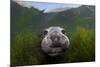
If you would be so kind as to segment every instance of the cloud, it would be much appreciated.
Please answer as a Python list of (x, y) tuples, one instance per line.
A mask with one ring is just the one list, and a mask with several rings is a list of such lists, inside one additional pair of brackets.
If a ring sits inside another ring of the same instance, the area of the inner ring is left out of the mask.
[(27, 2), (29, 1), (19, 0), (12, 0), (15, 2), (24, 7), (31, 8), (32, 7), (31, 3)]

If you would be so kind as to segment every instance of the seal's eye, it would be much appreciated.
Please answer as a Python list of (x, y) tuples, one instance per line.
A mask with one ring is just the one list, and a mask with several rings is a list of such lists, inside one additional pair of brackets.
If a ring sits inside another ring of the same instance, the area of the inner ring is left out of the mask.
[(65, 30), (60, 31), (64, 34), (65, 34)]
[(43, 33), (45, 35), (49, 32), (45, 30)]

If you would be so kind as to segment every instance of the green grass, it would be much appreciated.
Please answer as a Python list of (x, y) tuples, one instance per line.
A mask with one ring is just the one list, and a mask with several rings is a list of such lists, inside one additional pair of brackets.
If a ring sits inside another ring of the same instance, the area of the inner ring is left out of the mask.
[[(12, 36), (11, 41), (11, 65), (31, 65), (42, 64), (43, 62), (43, 55), (40, 49), (40, 40), (37, 34), (31, 31), (25, 31), (27, 32), (22, 32), (16, 33)], [(62, 61), (67, 62), (65, 63), (70, 62), (77, 62), (94, 61), (95, 59), (95, 39), (94, 32), (91, 31), (82, 27), (76, 27), (76, 28), (71, 36), (71, 39), (69, 36), (70, 40), (70, 45), (69, 50), (68, 48), (63, 56), (63, 59), (59, 59), (56, 61), (60, 61), (62, 64)]]
[(25, 65), (36, 64), (40, 64), (41, 62), (40, 61), (42, 56), (39, 55), (43, 55), (38, 51), (40, 51), (39, 48), (39, 41), (38, 43), (39, 40), (37, 36), (34, 32), (19, 32), (21, 33), (17, 33), (12, 37), (11, 46), (11, 65)]
[[(72, 36), (70, 42), (71, 43), (69, 48), (68, 51), (67, 50), (65, 56), (66, 54), (65, 58), (67, 56), (68, 58), (68, 60), (66, 61), (71, 62), (79, 62), (84, 61), (82, 62), (87, 61), (94, 61), (95, 59), (95, 37), (94, 32), (91, 31), (87, 29), (81, 27), (77, 27)], [(68, 55), (66, 55), (67, 53)]]

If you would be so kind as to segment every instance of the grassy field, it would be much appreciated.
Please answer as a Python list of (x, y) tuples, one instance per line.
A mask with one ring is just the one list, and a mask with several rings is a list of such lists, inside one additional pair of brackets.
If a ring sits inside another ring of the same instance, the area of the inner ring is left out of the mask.
[[(44, 58), (40, 48), (40, 39), (39, 39), (40, 37), (35, 33), (31, 31), (32, 32), (21, 32), (14, 34), (13, 38), (12, 36), (11, 49), (12, 47), (11, 52), (11, 64), (14, 65), (28, 65), (37, 64), (41, 64), (46, 61), (43, 61), (43, 59)], [(69, 50), (68, 48), (64, 54), (62, 61), (60, 60), (62, 59), (58, 59), (56, 63), (59, 61), (61, 63), (63, 62), (61, 61), (68, 62), (66, 63), (71, 62), (81, 62), (90, 61), (94, 61), (95, 59), (95, 37), (93, 32), (84, 28), (80, 27), (77, 27), (70, 38), (70, 45)]]

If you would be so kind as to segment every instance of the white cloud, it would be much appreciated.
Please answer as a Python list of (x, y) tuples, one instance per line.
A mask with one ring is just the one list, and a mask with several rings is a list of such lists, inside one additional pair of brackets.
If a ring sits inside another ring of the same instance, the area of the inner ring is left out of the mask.
[(24, 7), (32, 8), (30, 7), (32, 7), (31, 3), (26, 2), (28, 1), (20, 0), (12, 0), (15, 2)]

